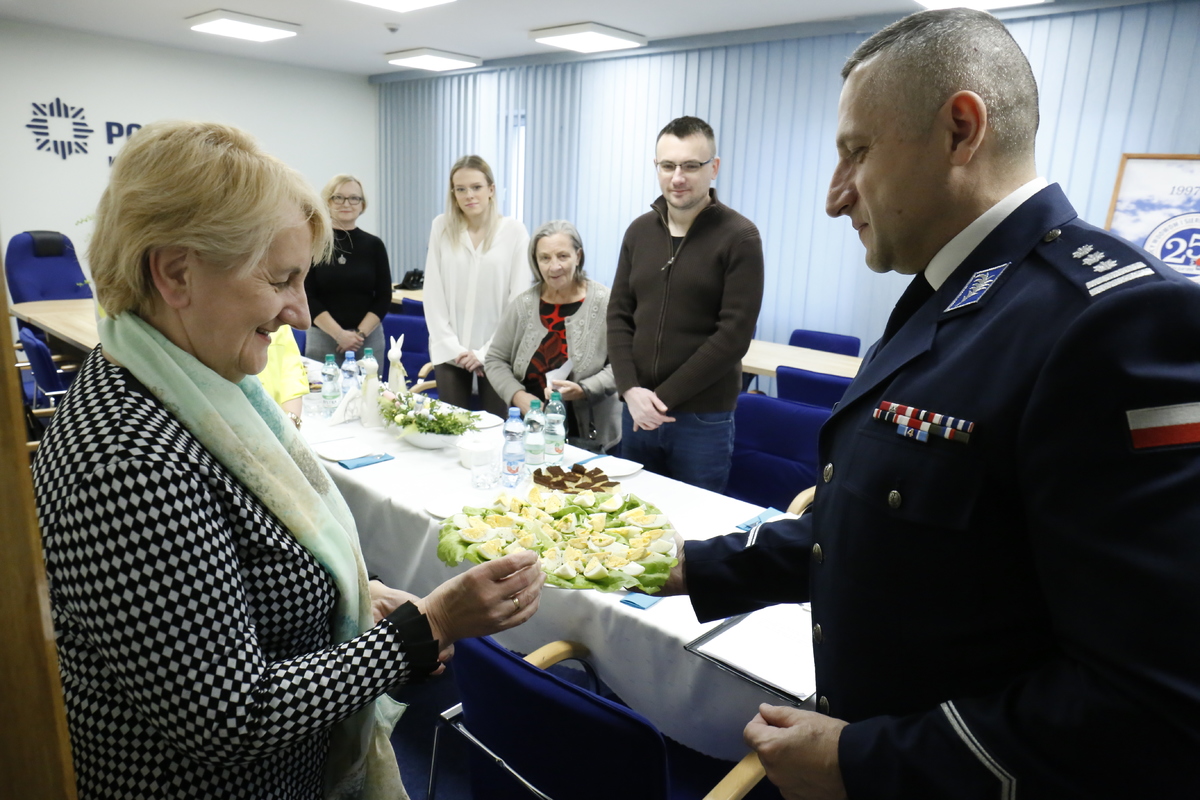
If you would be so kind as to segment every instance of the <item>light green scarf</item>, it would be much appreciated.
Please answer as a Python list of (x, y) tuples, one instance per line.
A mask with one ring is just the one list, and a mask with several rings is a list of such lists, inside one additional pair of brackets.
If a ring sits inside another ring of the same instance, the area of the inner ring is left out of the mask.
[[(334, 579), (338, 594), (331, 622), (333, 642), (349, 641), (374, 625), (366, 572), (354, 520), (345, 502), (303, 438), (253, 375), (235, 384), (218, 375), (132, 312), (99, 321), (100, 336), (104, 351), (139, 379), (207, 450), (255, 495)], [(405, 707), (385, 696), (333, 727), (325, 775), (326, 798), (365, 800), (407, 798), (388, 736)]]

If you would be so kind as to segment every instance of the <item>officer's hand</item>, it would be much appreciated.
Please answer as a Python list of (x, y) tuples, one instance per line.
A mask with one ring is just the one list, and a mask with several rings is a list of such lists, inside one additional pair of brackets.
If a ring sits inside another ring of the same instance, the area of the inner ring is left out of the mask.
[(838, 762), (837, 751), (841, 730), (848, 723), (824, 715), (792, 708), (761, 704), (759, 713), (744, 729), (744, 741), (759, 754), (769, 780), (779, 788), (785, 800), (842, 800), (847, 797)]

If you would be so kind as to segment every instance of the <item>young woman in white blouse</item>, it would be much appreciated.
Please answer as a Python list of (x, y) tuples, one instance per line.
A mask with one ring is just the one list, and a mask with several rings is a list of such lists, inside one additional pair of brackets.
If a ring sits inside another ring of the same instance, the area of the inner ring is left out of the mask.
[(494, 176), (488, 164), (476, 154), (460, 158), (451, 168), (446, 212), (435, 218), (432, 226), (425, 271), (424, 296), (431, 359), (434, 363), (439, 399), (467, 408), (473, 380), (477, 380), (484, 409), (503, 417), (507, 406), (488, 383), (482, 367), (493, 335), (507, 303), (530, 284), (525, 260), (529, 237), (525, 227), (517, 220), (501, 216), (496, 205)]

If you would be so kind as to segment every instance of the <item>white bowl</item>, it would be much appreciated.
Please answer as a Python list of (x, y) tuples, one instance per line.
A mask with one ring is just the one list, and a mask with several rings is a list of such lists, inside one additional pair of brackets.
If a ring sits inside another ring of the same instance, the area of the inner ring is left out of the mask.
[(417, 433), (407, 434), (400, 437), (402, 441), (414, 446), (422, 449), (433, 450), (445, 448), (453, 445), (458, 436), (453, 435), (426, 433)]

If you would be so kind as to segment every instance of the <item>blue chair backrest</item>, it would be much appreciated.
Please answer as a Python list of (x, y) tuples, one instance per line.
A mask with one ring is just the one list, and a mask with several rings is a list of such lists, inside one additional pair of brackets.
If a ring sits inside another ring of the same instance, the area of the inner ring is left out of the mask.
[(832, 333), (802, 329), (797, 329), (792, 332), (789, 341), (789, 345), (853, 356), (858, 356), (861, 348), (861, 340), (857, 337)]
[(832, 409), (840, 400), (853, 379), (803, 369), (781, 366), (776, 369), (776, 385), (778, 397), (782, 399)]
[[(293, 326), (291, 329), (299, 349), (302, 356), (305, 352), (306, 340), (306, 331), (297, 329)], [(386, 361), (385, 357), (382, 361)]]
[(422, 301), (418, 301), (410, 298), (402, 298), (400, 314), (406, 315), (424, 317), (424, 305)]
[(52, 358), (51, 352), (46, 344), (28, 329), (20, 329), (18, 334), (31, 368), (35, 382), (40, 390), (44, 392), (55, 392), (67, 390), (70, 380), (66, 378), (58, 370)]
[[(666, 744), (661, 734), (649, 721), (632, 710), (572, 684), (529, 663), (487, 638), (459, 640), (451, 667), (460, 693), (465, 727), (533, 785), (557, 800), (609, 800), (614, 797), (636, 797), (640, 800), (667, 800), (670, 789)], [(472, 759), (472, 794), (475, 800), (527, 800), (531, 795), (484, 757)], [(566, 767), (570, 762), (589, 765), (583, 769)]]
[(5, 260), (5, 268), (8, 284), (14, 303), (61, 299), (91, 298), (93, 294), (86, 281), (71, 241), (64, 234), (48, 231), (26, 231), (13, 237), (8, 244)]
[(821, 427), (832, 413), (829, 409), (801, 404), (757, 394), (740, 394), (735, 412), (735, 439), (727, 495), (757, 505), (785, 509), (798, 492), (816, 484), (818, 471), (818, 436)]
[[(416, 316), (387, 313), (382, 322), (386, 339), (385, 348), (390, 348), (392, 338), (405, 335), (401, 360), (407, 374), (407, 378), (410, 384), (417, 380), (417, 372), (430, 360), (428, 340), (429, 336), (425, 318)], [(390, 373), (390, 364), (385, 351), (382, 358), (378, 358), (384, 371), (385, 381)]]

